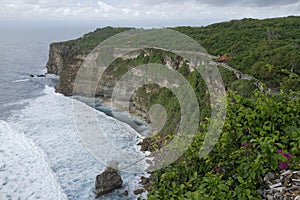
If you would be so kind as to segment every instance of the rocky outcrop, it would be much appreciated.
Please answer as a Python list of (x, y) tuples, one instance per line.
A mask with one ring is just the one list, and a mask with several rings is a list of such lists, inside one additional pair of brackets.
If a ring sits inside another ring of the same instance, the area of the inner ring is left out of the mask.
[(63, 43), (52, 43), (50, 46), (49, 55), (49, 59), (46, 66), (47, 69), (47, 73), (52, 74), (59, 75), (60, 77), (58, 83), (56, 87), (56, 92), (61, 93), (67, 96), (72, 95), (74, 80), (75, 81), (77, 73), (84, 59), (89, 52), (90, 51), (85, 51), (77, 49), (72, 44), (61, 42)]
[(53, 74), (60, 75), (60, 74), (65, 63), (68, 55), (72, 48), (72, 46), (70, 45), (65, 44), (61, 43), (53, 43), (50, 45), (49, 58), (49, 59), (46, 66), (47, 70), (48, 73)]
[[(80, 50), (75, 46), (68, 42), (62, 42), (60, 43), (54, 43), (50, 44), (49, 59), (46, 66), (47, 68), (47, 73), (51, 74), (55, 74), (60, 76), (56, 89), (56, 91), (63, 94), (68, 96), (72, 94), (73, 89), (73, 85), (75, 81), (77, 73), (83, 61), (86, 57), (92, 50)], [(104, 73), (100, 81), (96, 90), (96, 96), (107, 98), (111, 98), (112, 93), (116, 82), (118, 78), (120, 78), (121, 74), (117, 74)], [(138, 50), (132, 49), (132, 51), (125, 54), (123, 53), (131, 49), (115, 49), (113, 55), (116, 59), (120, 58), (124, 61), (124, 65), (126, 65), (126, 61), (129, 60), (135, 59), (140, 56), (144, 57), (153, 55), (157, 53), (157, 50), (150, 49)], [(178, 56), (174, 57), (166, 54), (161, 62), (168, 67), (176, 70), (184, 65), (184, 61), (182, 57)], [(128, 69), (135, 66), (128, 65), (124, 67), (128, 68)]]
[(264, 177), (264, 182), (268, 187), (263, 189), (259, 189), (257, 192), (261, 195), (263, 199), (271, 200), (275, 199), (284, 200), (300, 200), (300, 171), (292, 171), (288, 170), (280, 174), (271, 173), (271, 172), (267, 173)]
[(145, 191), (142, 189), (138, 189), (134, 191), (134, 194), (137, 195), (141, 194)]
[(118, 189), (122, 187), (123, 181), (119, 173), (119, 171), (110, 167), (107, 167), (105, 171), (101, 174), (96, 177), (95, 185), (96, 197), (97, 198), (102, 195), (106, 194), (113, 191), (113, 190)]

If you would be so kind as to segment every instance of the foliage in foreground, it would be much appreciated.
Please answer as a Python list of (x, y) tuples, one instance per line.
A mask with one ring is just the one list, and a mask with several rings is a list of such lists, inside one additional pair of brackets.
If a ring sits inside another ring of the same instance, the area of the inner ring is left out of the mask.
[[(264, 187), (262, 177), (265, 172), (278, 172), (283, 169), (299, 169), (300, 147), (300, 102), (299, 97), (291, 96), (282, 93), (277, 95), (268, 96), (257, 91), (252, 98), (245, 98), (240, 96), (233, 92), (228, 92), (228, 105), (227, 118), (221, 135), (218, 142), (211, 153), (207, 156), (203, 158), (199, 158), (199, 151), (205, 136), (204, 132), (199, 132), (195, 139), (193, 144), (178, 161), (169, 166), (154, 173), (154, 179), (156, 180), (150, 193), (148, 199), (152, 200), (165, 199), (192, 199), (196, 200), (207, 199), (261, 199), (257, 193), (257, 189)], [(202, 127), (205, 131), (208, 123), (202, 123)]]

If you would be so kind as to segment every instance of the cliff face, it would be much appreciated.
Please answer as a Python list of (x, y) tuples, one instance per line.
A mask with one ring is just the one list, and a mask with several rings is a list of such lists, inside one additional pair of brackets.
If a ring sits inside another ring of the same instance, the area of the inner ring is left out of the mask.
[[(131, 68), (139, 65), (148, 63), (151, 60), (157, 63), (165, 64), (168, 68), (179, 69), (185, 64), (181, 57), (177, 56), (172, 56), (150, 49), (145, 49), (143, 50), (133, 51), (127, 54), (123, 55), (121, 51), (117, 50), (114, 55), (116, 59), (114, 63), (110, 66), (108, 68), (103, 75), (97, 87), (95, 97), (111, 98), (114, 87), (119, 78)], [(77, 73), (84, 59), (90, 51), (87, 50), (83, 51), (74, 50), (73, 45), (62, 43), (54, 43), (50, 45), (49, 59), (47, 65), (47, 72), (53, 74), (59, 75), (60, 78), (56, 87), (56, 92), (61, 93), (67, 96), (72, 96), (73, 88)], [(144, 102), (149, 101), (146, 97), (141, 97), (135, 93), (132, 98), (130, 104), (130, 112), (147, 120), (149, 120), (148, 111), (148, 104)]]
[(50, 45), (49, 58), (49, 59), (46, 66), (47, 70), (47, 72), (53, 74), (60, 75), (62, 68), (64, 64), (64, 59), (66, 58), (66, 54), (71, 50), (71, 46), (69, 45), (65, 45), (61, 43), (54, 43)]
[[(50, 45), (49, 58), (47, 65), (47, 73), (51, 74), (55, 74), (60, 76), (58, 83), (56, 87), (56, 92), (61, 93), (67, 96), (72, 95), (73, 87), (76, 77), (78, 71), (84, 59), (90, 51), (87, 50), (83, 51), (74, 50), (74, 46), (70, 44), (60, 43), (54, 43)], [(123, 55), (119, 52), (116, 52), (114, 55), (117, 64), (110, 66), (109, 69), (103, 75), (96, 91), (96, 96), (107, 98), (111, 98), (112, 93), (115, 85), (118, 79), (131, 68), (137, 65), (141, 64), (145, 64), (152, 57), (158, 54), (157, 52), (150, 49), (145, 49), (131, 52), (127, 54)], [(165, 55), (160, 57), (158, 61), (163, 64), (170, 68), (178, 69), (184, 65), (182, 58), (178, 56), (172, 57), (168, 55)], [(115, 68), (123, 68), (119, 70)]]
[(55, 74), (60, 76), (58, 83), (56, 87), (56, 91), (65, 95), (68, 96), (72, 95), (74, 80), (75, 82), (76, 75), (79, 68), (82, 63), (84, 58), (88, 53), (88, 51), (73, 51), (74, 47), (72, 45), (63, 43), (54, 43), (50, 45), (49, 58), (49, 59), (46, 66), (47, 70), (47, 73), (51, 74)]

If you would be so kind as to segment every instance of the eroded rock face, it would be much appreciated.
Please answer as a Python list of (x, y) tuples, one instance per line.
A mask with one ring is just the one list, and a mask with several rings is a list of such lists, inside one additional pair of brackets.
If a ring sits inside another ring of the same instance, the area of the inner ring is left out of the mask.
[(49, 59), (46, 66), (47, 68), (47, 73), (51, 74), (55, 74), (60, 76), (58, 83), (56, 87), (56, 92), (61, 93), (67, 96), (73, 95), (72, 94), (73, 90), (73, 86), (75, 81), (78, 70), (80, 67), (85, 57), (85, 56), (90, 52), (86, 51), (73, 50), (77, 47), (72, 46), (71, 44), (63, 43), (53, 43), (50, 45), (49, 58)]
[(122, 187), (123, 181), (119, 173), (119, 171), (110, 167), (107, 167), (105, 171), (101, 174), (96, 177), (95, 186), (96, 194), (96, 198), (97, 198), (102, 195), (106, 194), (113, 191), (114, 189), (118, 189)]
[(72, 47), (69, 45), (65, 45), (58, 43), (54, 43), (50, 45), (49, 58), (49, 59), (46, 66), (47, 68), (47, 72), (53, 74), (60, 75), (60, 74), (65, 63), (64, 63), (67, 56), (65, 55), (69, 52), (70, 52)]

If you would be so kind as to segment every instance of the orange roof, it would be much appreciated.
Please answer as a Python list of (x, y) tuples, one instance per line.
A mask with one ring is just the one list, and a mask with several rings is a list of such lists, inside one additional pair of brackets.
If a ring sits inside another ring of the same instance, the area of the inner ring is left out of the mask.
[(221, 56), (217, 59), (220, 61), (229, 61), (229, 57), (225, 55)]

